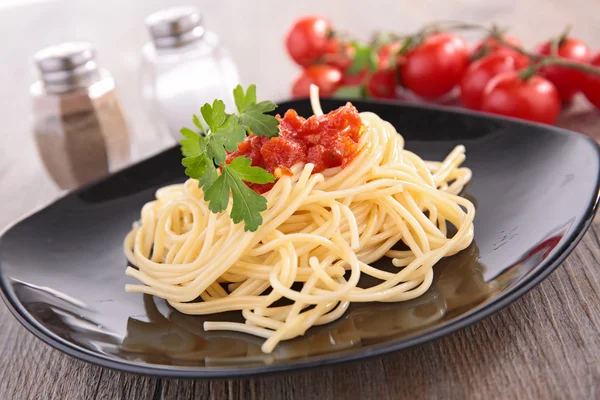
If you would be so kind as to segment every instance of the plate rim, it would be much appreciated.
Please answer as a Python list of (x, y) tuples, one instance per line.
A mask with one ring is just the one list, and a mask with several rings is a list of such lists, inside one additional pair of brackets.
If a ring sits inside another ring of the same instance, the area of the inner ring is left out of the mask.
[[(330, 352), (308, 359), (294, 359), (280, 364), (260, 365), (237, 367), (197, 367), (173, 366), (115, 359), (109, 356), (74, 344), (58, 336), (36, 321), (17, 298), (5, 281), (0, 261), (0, 296), (13, 316), (33, 335), (50, 346), (68, 355), (89, 363), (124, 372), (149, 376), (175, 378), (216, 379), (237, 378), (289, 372), (353, 362), (369, 359), (431, 342), (472, 325), (499, 311), (518, 299), (545, 279), (560, 265), (579, 243), (590, 227), (598, 208), (600, 200), (600, 170), (596, 174), (596, 196), (591, 198), (579, 224), (562, 240), (549, 257), (540, 263), (538, 270), (490, 303), (485, 304), (458, 318), (449, 324), (399, 341), (384, 343), (334, 356)], [(478, 118), (493, 119), (528, 126), (543, 127), (558, 134), (570, 136), (588, 142), (596, 151), (596, 158), (600, 164), (600, 144), (586, 135), (559, 127), (544, 125), (457, 108), (386, 101), (361, 101), (363, 103), (427, 109), (448, 113), (474, 116)], [(167, 148), (162, 151), (154, 153), (97, 181), (76, 190), (68, 192), (36, 208), (5, 227), (0, 234), (0, 240), (14, 227), (55, 203), (70, 196), (78, 193), (100, 182), (171, 149)], [(280, 102), (279, 106), (305, 100), (306, 99), (293, 99)], [(327, 99), (327, 101), (344, 101), (344, 99)]]

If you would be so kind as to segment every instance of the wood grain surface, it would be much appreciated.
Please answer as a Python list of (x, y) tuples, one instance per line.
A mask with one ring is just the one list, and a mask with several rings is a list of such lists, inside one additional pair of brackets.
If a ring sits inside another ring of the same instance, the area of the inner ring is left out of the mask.
[[(345, 366), (239, 380), (172, 380), (126, 374), (85, 363), (58, 352), (33, 337), (15, 320), (5, 306), (0, 306), (0, 399), (320, 399), (518, 399), (600, 399), (600, 221), (599, 217), (577, 248), (551, 276), (519, 300), (486, 320), (435, 342), (387, 356)], [(135, 81), (138, 51), (147, 38), (140, 21), (150, 12), (172, 2), (135, 0), (124, 3), (114, 0), (100, 2), (84, 1), (75, 2), (37, 1), (4, 8), (0, 1), (0, 32), (4, 38), (0, 60), (5, 76), (0, 94), (3, 144), (0, 148), (0, 228), (61, 194), (41, 168), (29, 131), (30, 117), (27, 87), (36, 77), (30, 61), (34, 51), (45, 45), (65, 40), (88, 39), (98, 46), (101, 62), (114, 73), (136, 140), (134, 158), (141, 158), (159, 149), (145, 134), (150, 128), (137, 103)], [(530, 45), (562, 29), (563, 24), (573, 23), (575, 34), (600, 49), (599, 2), (595, 0), (552, 1), (482, 0), (425, 0), (417, 2), (380, 1), (350, 8), (347, 1), (317, 1), (291, 2), (282, 8), (275, 0), (253, 2), (236, 2), (231, 6), (212, 1), (195, 1), (204, 11), (208, 26), (219, 33), (237, 61), (246, 82), (256, 82), (263, 97), (277, 99), (286, 97), (288, 85), (297, 70), (285, 57), (280, 38), (293, 17), (309, 12), (326, 14), (342, 27), (363, 36), (376, 29), (411, 29), (431, 19), (463, 19), (485, 23), (493, 21), (514, 26), (513, 32)], [(600, 139), (600, 114), (579, 98), (562, 116), (558, 124)], [(260, 46), (248, 46), (247, 38), (266, 37)]]

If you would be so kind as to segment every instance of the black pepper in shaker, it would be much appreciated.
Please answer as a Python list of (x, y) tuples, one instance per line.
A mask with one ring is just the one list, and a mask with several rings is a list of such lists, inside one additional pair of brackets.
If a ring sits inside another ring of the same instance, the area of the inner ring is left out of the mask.
[(88, 42), (69, 42), (41, 49), (34, 58), (41, 76), (40, 80), (32, 84), (30, 90), (33, 100), (34, 124), (33, 130), (37, 147), (43, 163), (53, 180), (63, 189), (72, 189), (100, 178), (125, 165), (130, 158), (129, 132), (115, 89), (115, 82), (109, 72), (97, 66), (94, 48)]

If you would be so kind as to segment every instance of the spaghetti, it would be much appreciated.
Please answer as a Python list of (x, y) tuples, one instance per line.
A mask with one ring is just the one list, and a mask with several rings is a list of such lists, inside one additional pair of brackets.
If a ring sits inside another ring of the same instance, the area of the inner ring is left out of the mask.
[[(298, 163), (291, 168), (291, 174), (281, 175), (274, 186), (266, 193), (267, 210), (262, 213), (264, 223), (254, 232), (245, 232), (243, 224), (234, 224), (229, 215), (231, 207), (219, 214), (212, 214), (195, 179), (162, 188), (156, 192), (156, 199), (143, 206), (140, 219), (124, 240), (124, 250), (129, 262), (138, 268), (128, 267), (125, 273), (143, 283), (126, 285), (126, 291), (146, 293), (166, 299), (172, 307), (186, 314), (211, 314), (235, 310), (241, 311), (246, 323), (206, 321), (204, 330), (226, 330), (243, 332), (265, 338), (261, 351), (269, 354), (279, 342), (302, 335), (312, 326), (326, 324), (341, 317), (351, 302), (397, 302), (413, 299), (425, 293), (432, 283), (434, 266), (441, 258), (455, 254), (469, 246), (472, 241), (475, 210), (472, 203), (458, 195), (471, 177), (471, 170), (459, 166), (465, 159), (465, 148), (459, 145), (441, 162), (426, 162), (413, 153), (404, 149), (404, 141), (391, 124), (369, 112), (362, 112), (360, 117), (364, 126), (359, 142), (359, 151), (347, 165), (313, 173), (314, 165)], [(368, 265), (383, 257), (390, 257), (397, 271), (387, 272)], [(366, 274), (381, 281), (367, 289), (357, 286), (360, 276)], [(315, 115), (323, 114), (314, 93), (312, 99)], [(406, 250), (391, 249), (398, 242), (404, 243)], [(455, 234), (449, 234), (449, 226), (455, 227)]]

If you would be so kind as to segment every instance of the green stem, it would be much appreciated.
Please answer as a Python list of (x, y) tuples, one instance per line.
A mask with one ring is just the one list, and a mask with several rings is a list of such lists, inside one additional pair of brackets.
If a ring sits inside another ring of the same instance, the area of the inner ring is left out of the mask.
[(523, 70), (518, 72), (519, 77), (523, 80), (526, 81), (533, 77), (539, 70), (539, 66), (529, 66), (529, 67)]
[(441, 20), (439, 21), (435, 21), (431, 23), (427, 24), (422, 27), (421, 32), (425, 32), (439, 30), (489, 30), (484, 26), (479, 24), (471, 23), (466, 23), (461, 21), (451, 20)]
[(591, 74), (600, 76), (600, 68), (596, 67), (586, 64), (569, 61), (565, 59), (556, 57), (543, 57), (540, 61), (539, 65), (543, 66), (550, 65), (555, 65)]
[(566, 26), (564, 30), (559, 37), (558, 44), (560, 46), (564, 43), (570, 34), (570, 33), (572, 29), (572, 25), (570, 24)]
[(496, 35), (503, 36), (508, 32), (508, 28), (502, 28), (495, 24), (493, 24), (491, 28), (491, 31)]
[(496, 36), (496, 40), (502, 45), (512, 49), (530, 58), (532, 61), (537, 62), (539, 67), (549, 65), (555, 65), (588, 73), (596, 75), (600, 75), (600, 68), (586, 64), (570, 61), (563, 58), (551, 56), (543, 56), (529, 52), (518, 46), (513, 45)]
[(561, 40), (559, 36), (558, 38), (550, 41), (550, 54), (553, 58), (554, 57), (558, 56), (558, 52)]
[(409, 38), (414, 35), (406, 34), (401, 34), (390, 32), (392, 33), (388, 33), (388, 37), (389, 37), (391, 41), (401, 41), (405, 40)]
[(550, 41), (550, 56), (554, 57), (558, 57), (559, 48), (563, 45), (567, 38), (571, 30), (571, 25), (567, 25), (561, 34), (554, 38)]
[(506, 42), (501, 38), (496, 38), (497, 41), (504, 46), (514, 50), (528, 57), (533, 61), (537, 61), (537, 69), (547, 65), (556, 65), (567, 68), (572, 69), (594, 75), (600, 75), (600, 68), (585, 64), (567, 60), (563, 58), (550, 56), (541, 56), (538, 54), (534, 54), (519, 47)]
[(403, 35), (393, 34), (389, 36), (396, 40), (404, 42), (402, 49), (397, 53), (404, 54), (410, 49), (419, 45), (427, 36), (441, 31), (454, 30), (482, 30), (489, 31), (489, 29), (481, 25), (472, 23), (465, 23), (460, 21), (448, 20), (443, 20), (439, 21), (435, 21), (425, 25), (419, 30), (417, 32), (410, 35)]
[(339, 30), (335, 29), (337, 30), (331, 30), (327, 32), (326, 36), (329, 38), (334, 38), (338, 39), (342, 42), (348, 42), (352, 40), (353, 39), (353, 35), (348, 31), (344, 30)]
[(521, 47), (507, 42), (501, 35), (494, 31), (490, 29), (490, 37), (494, 38), (500, 44), (504, 47), (509, 48), (517, 52), (526, 56), (534, 61), (536, 61), (542, 57), (542, 56), (527, 51)]

